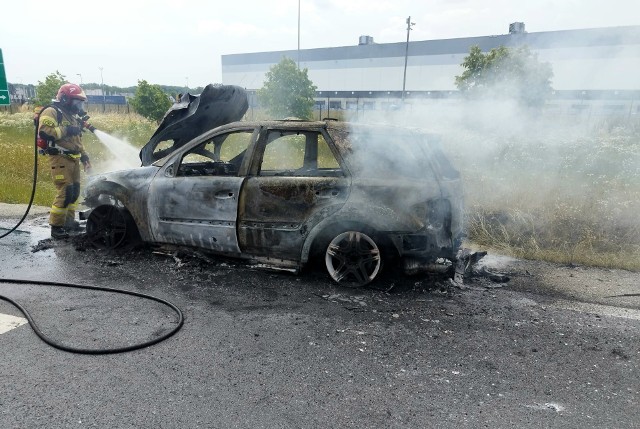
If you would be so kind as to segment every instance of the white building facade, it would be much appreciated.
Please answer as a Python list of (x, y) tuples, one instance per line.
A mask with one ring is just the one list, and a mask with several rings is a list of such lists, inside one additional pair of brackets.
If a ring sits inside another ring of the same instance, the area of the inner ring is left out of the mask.
[(299, 62), (300, 68), (307, 68), (310, 78), (318, 88), (318, 99), (323, 100), (328, 97), (340, 102), (340, 107), (345, 109), (350, 98), (360, 100), (386, 98), (399, 98), (402, 94), (405, 58), (407, 52), (406, 86), (405, 95), (406, 99), (456, 97), (455, 77), (464, 71), (461, 64), (472, 46), (477, 45), (485, 52), (500, 46), (514, 47), (525, 45), (538, 55), (539, 60), (551, 63), (554, 75), (552, 81), (555, 96), (564, 99), (610, 99), (635, 100), (640, 92), (640, 26), (614, 27), (529, 33), (525, 32), (523, 22), (509, 25), (510, 33), (502, 35), (423, 41), (410, 41), (407, 48), (406, 42), (375, 44), (369, 36), (362, 36), (358, 45), (341, 47), (222, 55), (222, 83), (242, 86), (251, 92), (262, 87), (267, 72), (285, 56)]

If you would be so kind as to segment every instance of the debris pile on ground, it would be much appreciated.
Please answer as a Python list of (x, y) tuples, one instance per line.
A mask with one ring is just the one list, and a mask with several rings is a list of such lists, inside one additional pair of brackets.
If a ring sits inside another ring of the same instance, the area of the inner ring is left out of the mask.
[(31, 252), (34, 253), (45, 250), (55, 247), (55, 242), (50, 238), (41, 240), (35, 245), (31, 247)]
[(455, 272), (453, 282), (455, 285), (462, 286), (466, 280), (469, 280), (473, 278), (485, 278), (490, 280), (495, 283), (505, 283), (510, 280), (509, 276), (503, 273), (500, 273), (493, 270), (489, 271), (485, 265), (478, 267), (478, 262), (487, 255), (487, 251), (473, 252), (469, 249), (465, 248), (460, 250), (455, 267)]

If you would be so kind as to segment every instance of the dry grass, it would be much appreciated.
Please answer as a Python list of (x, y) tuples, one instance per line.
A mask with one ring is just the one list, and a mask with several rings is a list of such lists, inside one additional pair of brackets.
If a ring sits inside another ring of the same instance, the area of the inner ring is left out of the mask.
[(469, 240), (479, 246), (526, 259), (538, 259), (562, 263), (634, 270), (640, 270), (640, 222), (637, 216), (640, 210), (640, 123), (631, 121), (615, 123), (603, 122), (584, 128), (568, 127), (559, 123), (545, 132), (513, 134), (508, 137), (473, 133), (451, 136), (448, 142), (464, 178), (467, 207), (467, 232)]
[(626, 225), (617, 228), (604, 222), (598, 215), (580, 210), (580, 205), (562, 204), (555, 207), (528, 210), (512, 209), (494, 211), (479, 207), (470, 207), (468, 214), (468, 229), (469, 237), (476, 245), (496, 250), (501, 253), (527, 259), (539, 259), (568, 264), (579, 264), (611, 268), (620, 268), (632, 270), (640, 270), (640, 231), (636, 225)]

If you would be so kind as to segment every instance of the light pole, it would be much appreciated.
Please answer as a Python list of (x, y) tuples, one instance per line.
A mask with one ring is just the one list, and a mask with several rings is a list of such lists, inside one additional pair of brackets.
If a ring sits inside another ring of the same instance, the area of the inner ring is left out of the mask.
[(300, 64), (299, 66), (300, 58), (300, 0), (298, 0), (298, 26), (297, 55), (297, 66), (299, 70), (300, 68)]
[(416, 23), (411, 22), (411, 17), (409, 16), (406, 21), (407, 25), (407, 36), (405, 53), (404, 72), (403, 78), (402, 97), (402, 102), (404, 105), (405, 94), (407, 65), (408, 57), (409, 39), (411, 28)]
[(101, 89), (103, 97), (103, 113), (104, 113), (106, 109), (105, 106), (105, 94), (104, 90), (103, 73), (103, 67), (99, 67), (99, 68), (101, 75)]
[(81, 84), (80, 86), (84, 85), (83, 84), (82, 75), (79, 73), (76, 75), (79, 76), (80, 80), (80, 84)]

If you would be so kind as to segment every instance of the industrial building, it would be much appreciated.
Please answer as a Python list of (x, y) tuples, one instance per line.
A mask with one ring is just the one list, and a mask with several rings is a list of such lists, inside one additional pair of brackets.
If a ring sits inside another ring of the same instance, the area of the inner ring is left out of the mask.
[(396, 105), (403, 95), (407, 103), (427, 103), (431, 101), (459, 97), (454, 78), (463, 72), (461, 64), (472, 46), (477, 45), (485, 52), (500, 46), (512, 47), (526, 45), (543, 61), (550, 63), (554, 73), (552, 84), (554, 91), (550, 104), (568, 110), (582, 111), (587, 106), (596, 106), (601, 112), (640, 113), (636, 102), (640, 96), (640, 26), (613, 27), (526, 33), (524, 23), (511, 23), (507, 34), (462, 38), (377, 44), (370, 36), (361, 36), (357, 45), (352, 46), (222, 55), (222, 83), (242, 86), (252, 94), (263, 85), (266, 73), (285, 56), (299, 63), (300, 68), (307, 68), (310, 78), (317, 87), (317, 108), (329, 107), (333, 109), (384, 109)]

